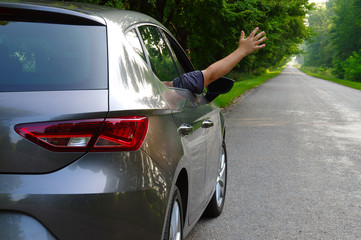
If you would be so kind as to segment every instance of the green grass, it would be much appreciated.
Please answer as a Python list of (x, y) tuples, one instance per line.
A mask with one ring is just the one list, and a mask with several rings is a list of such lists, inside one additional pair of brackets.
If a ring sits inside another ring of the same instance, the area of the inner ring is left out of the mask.
[(266, 74), (249, 79), (235, 82), (234, 86), (233, 87), (229, 93), (219, 95), (214, 101), (219, 107), (225, 107), (231, 104), (233, 100), (234, 99), (240, 96), (245, 92), (250, 89), (254, 88), (262, 84), (269, 79), (274, 77), (281, 73), (281, 69), (277, 69), (277, 70), (265, 73)]
[(320, 74), (315, 73), (301, 68), (300, 70), (309, 75), (326, 80), (330, 81), (346, 86), (356, 89), (361, 90), (361, 83), (359, 82), (352, 81), (339, 79), (334, 77), (327, 76)]

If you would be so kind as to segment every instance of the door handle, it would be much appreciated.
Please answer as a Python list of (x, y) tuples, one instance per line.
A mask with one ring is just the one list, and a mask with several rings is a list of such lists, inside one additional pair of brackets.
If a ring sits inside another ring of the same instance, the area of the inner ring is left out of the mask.
[(202, 124), (202, 128), (208, 128), (214, 126), (214, 123), (213, 122), (209, 120), (205, 120)]
[(177, 129), (177, 130), (180, 135), (187, 135), (192, 132), (194, 131), (193, 127), (188, 124), (184, 123)]

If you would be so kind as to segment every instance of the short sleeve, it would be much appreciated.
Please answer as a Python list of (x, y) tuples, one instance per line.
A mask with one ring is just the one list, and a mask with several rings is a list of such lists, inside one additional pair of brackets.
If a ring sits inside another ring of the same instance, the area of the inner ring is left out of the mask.
[(173, 86), (175, 87), (187, 89), (195, 93), (199, 94), (203, 92), (204, 86), (204, 79), (203, 75), (201, 71), (197, 70), (198, 71), (193, 71), (188, 73), (184, 73), (181, 78), (179, 77), (173, 80)]

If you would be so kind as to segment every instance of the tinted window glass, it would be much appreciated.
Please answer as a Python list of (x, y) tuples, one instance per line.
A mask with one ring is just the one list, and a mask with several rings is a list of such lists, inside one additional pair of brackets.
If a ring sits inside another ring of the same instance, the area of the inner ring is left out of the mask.
[(148, 52), (149, 58), (153, 72), (156, 74), (161, 81), (171, 81), (175, 78), (179, 76), (177, 69), (163, 39), (159, 33), (156, 27), (148, 26), (140, 26), (139, 30), (145, 46)]
[(175, 53), (178, 64), (181, 65), (181, 70), (182, 68), (184, 72), (190, 72), (195, 70), (188, 56), (175, 40), (175, 39), (165, 32), (163, 32), (165, 35), (171, 47), (173, 52)]
[(135, 29), (131, 29), (126, 35), (126, 37), (129, 42), (137, 53), (145, 60), (143, 51), (141, 45), (141, 44), (138, 37)]
[(107, 88), (107, 61), (106, 30), (104, 26), (86, 26), (22, 22), (1, 22), (0, 27), (0, 91), (19, 91), (42, 90), (64, 90), (87, 89), (100, 89)]
[(171, 54), (173, 58), (174, 62), (176, 65), (178, 70), (179, 70), (181, 74), (185, 73), (185, 72), (179, 61), (180, 60), (178, 60), (173, 48), (170, 43), (168, 39), (168, 38), (172, 38), (169, 35), (162, 31), (162, 35), (164, 40), (165, 40), (166, 43), (169, 48)]

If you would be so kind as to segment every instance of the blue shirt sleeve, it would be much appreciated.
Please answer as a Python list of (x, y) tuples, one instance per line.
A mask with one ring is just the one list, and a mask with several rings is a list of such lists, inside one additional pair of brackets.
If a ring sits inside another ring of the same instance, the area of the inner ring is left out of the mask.
[(185, 73), (181, 76), (183, 77), (177, 77), (177, 78), (173, 80), (173, 85), (174, 87), (187, 89), (195, 93), (199, 94), (203, 92), (204, 86), (204, 79), (203, 75), (201, 71), (198, 70), (193, 72)]

